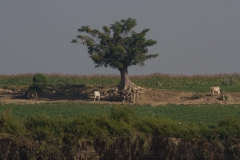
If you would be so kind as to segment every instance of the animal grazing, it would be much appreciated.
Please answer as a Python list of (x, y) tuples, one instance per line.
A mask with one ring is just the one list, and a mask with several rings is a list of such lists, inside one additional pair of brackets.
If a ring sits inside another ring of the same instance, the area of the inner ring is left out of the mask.
[(222, 89), (221, 91), (220, 86), (214, 86), (210, 88), (210, 95), (211, 93), (214, 97), (214, 93), (215, 91), (218, 95), (221, 94), (222, 96)]
[(96, 98), (100, 101), (101, 95), (100, 91), (94, 91), (94, 102)]

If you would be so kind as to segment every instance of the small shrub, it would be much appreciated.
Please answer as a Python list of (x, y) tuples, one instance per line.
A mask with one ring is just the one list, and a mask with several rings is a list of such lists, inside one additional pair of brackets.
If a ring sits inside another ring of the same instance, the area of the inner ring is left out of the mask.
[(191, 99), (198, 99), (203, 97), (203, 95), (198, 92), (197, 92), (193, 93), (193, 95), (191, 97)]
[(33, 83), (47, 83), (48, 81), (47, 75), (46, 77), (44, 74), (38, 73), (37, 75), (36, 73), (33, 77)]

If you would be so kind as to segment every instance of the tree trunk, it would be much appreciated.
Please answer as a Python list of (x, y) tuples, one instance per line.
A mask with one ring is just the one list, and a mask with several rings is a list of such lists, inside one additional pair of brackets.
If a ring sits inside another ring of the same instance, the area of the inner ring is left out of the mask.
[(131, 85), (133, 84), (130, 79), (128, 75), (128, 68), (124, 68), (119, 70), (121, 75), (121, 80), (118, 86), (118, 88), (119, 90), (126, 89)]

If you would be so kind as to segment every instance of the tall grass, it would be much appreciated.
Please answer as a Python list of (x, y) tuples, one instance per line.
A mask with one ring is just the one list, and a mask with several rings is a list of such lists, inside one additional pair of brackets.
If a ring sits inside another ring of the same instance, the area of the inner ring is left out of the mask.
[[(138, 75), (130, 76), (130, 79), (136, 84), (142, 86), (146, 86), (150, 87), (155, 86), (195, 86), (218, 85), (226, 85), (230, 86), (231, 85), (235, 86), (236, 85), (240, 85), (240, 74), (236, 73), (230, 74), (226, 74), (204, 75), (195, 75), (191, 76), (183, 75), (173, 75), (167, 74), (155, 73), (148, 75)], [(50, 74), (46, 74), (49, 80), (49, 83), (56, 84), (80, 84), (84, 83), (96, 85), (117, 85), (120, 81), (120, 76), (118, 75), (72, 75)], [(0, 75), (0, 85), (28, 85), (32, 84), (32, 78), (35, 74), (20, 74), (18, 75)]]

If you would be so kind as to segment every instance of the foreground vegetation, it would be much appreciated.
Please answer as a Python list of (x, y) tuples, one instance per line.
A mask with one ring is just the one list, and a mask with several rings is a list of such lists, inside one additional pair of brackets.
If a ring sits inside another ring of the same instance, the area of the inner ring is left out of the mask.
[[(219, 124), (221, 128), (224, 123), (226, 134), (224, 137), (232, 137), (239, 138), (240, 134), (235, 134), (240, 132), (240, 105), (199, 105), (195, 106), (189, 105), (173, 105), (175, 104), (154, 107), (152, 106), (142, 106), (136, 105), (124, 106), (116, 106), (100, 104), (89, 104), (85, 103), (81, 104), (53, 103), (51, 104), (26, 104), (22, 105), (16, 104), (0, 104), (0, 124), (1, 132), (4, 132), (16, 135), (26, 128), (26, 124), (34, 123), (34, 127), (47, 127), (49, 132), (50, 127), (54, 127), (51, 132), (57, 132), (53, 129), (58, 125), (57, 127), (64, 127), (64, 124), (72, 123), (76, 121), (81, 121), (79, 128), (79, 132), (86, 132), (86, 136), (101, 136), (102, 132), (108, 132), (109, 135), (114, 134), (121, 135), (133, 133), (137, 131), (142, 132), (146, 132), (152, 134), (163, 134), (166, 136), (170, 136), (185, 137), (194, 136), (203, 126), (212, 132), (218, 130)], [(98, 124), (102, 120), (107, 121), (102, 125), (108, 125), (103, 127), (101, 132)], [(197, 129), (194, 134), (192, 136), (192, 129)], [(228, 134), (233, 131), (237, 132), (233, 134)], [(45, 132), (43, 128), (38, 131)], [(233, 127), (232, 131), (227, 129)], [(88, 135), (89, 132), (95, 132)], [(189, 132), (191, 134), (187, 135), (185, 134)], [(45, 126), (41, 126), (43, 122)], [(31, 129), (27, 132), (32, 132)], [(234, 127), (231, 125), (238, 125)], [(225, 123), (229, 123), (226, 126)], [(188, 127), (189, 131), (186, 130)]]
[[(179, 111), (169, 109), (171, 106), (158, 107), (156, 111), (151, 111), (152, 107), (141, 108), (139, 105), (139, 110), (133, 107), (120, 106), (103, 108), (107, 113), (98, 114), (94, 116), (89, 112), (83, 112), (84, 109), (80, 107), (82, 111), (79, 115), (71, 116), (72, 118), (62, 117), (63, 113), (59, 114), (51, 115), (49, 110), (54, 109), (54, 106), (47, 106), (49, 109), (47, 114), (32, 114), (19, 121), (13, 114), (16, 108), (12, 107), (12, 111), (2, 111), (0, 117), (0, 134), (1, 140), (9, 140), (11, 145), (22, 146), (12, 154), (18, 153), (21, 147), (25, 147), (24, 152), (24, 156), (20, 154), (14, 156), (24, 157), (24, 159), (47, 159), (52, 155), (51, 159), (63, 158), (67, 154), (73, 154), (79, 146), (80, 140), (87, 139), (88, 143), (95, 143), (96, 139), (100, 143), (105, 143), (102, 147), (103, 150), (116, 141), (116, 139), (126, 139), (126, 137), (130, 138), (135, 143), (137, 137), (140, 139), (144, 152), (147, 152), (149, 148), (150, 142), (146, 141), (150, 136), (171, 137), (180, 138), (186, 142), (190, 141), (201, 142), (213, 141), (219, 143), (223, 140), (236, 139), (240, 139), (240, 125), (239, 114), (235, 117), (229, 116), (223, 116), (215, 123), (211, 125), (207, 125), (207, 123), (196, 123), (192, 122), (196, 115), (190, 119), (186, 115), (184, 120), (180, 124), (179, 120), (182, 119), (180, 106), (178, 106)], [(229, 106), (215, 108), (215, 106), (209, 110), (211, 117), (204, 113), (206, 109), (199, 106), (198, 111), (203, 111), (201, 116), (197, 117), (202, 119), (217, 116), (211, 110), (217, 111), (217, 109), (231, 113), (231, 109), (235, 111), (239, 110), (239, 105), (235, 108), (229, 108)], [(175, 118), (166, 118), (166, 114), (170, 115), (175, 113), (176, 111)], [(31, 106), (25, 106), (27, 110)], [(185, 109), (191, 109), (187, 105)], [(0, 159), (4, 159), (4, 153)], [(23, 106), (19, 106), (20, 110), (21, 110)], [(74, 109), (68, 107), (69, 110)], [(144, 115), (140, 116), (144, 111)], [(127, 144), (125, 147), (129, 149)], [(150, 110), (148, 113), (146, 109)]]

